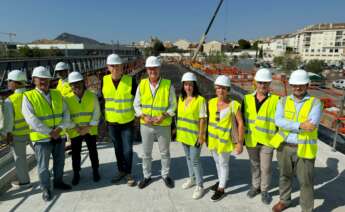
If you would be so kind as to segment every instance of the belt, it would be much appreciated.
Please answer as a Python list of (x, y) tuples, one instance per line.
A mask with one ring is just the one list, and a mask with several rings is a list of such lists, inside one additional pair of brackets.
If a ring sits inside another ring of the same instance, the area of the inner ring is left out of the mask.
[(290, 147), (296, 147), (297, 149), (298, 145), (298, 144), (287, 143), (285, 142), (282, 144)]

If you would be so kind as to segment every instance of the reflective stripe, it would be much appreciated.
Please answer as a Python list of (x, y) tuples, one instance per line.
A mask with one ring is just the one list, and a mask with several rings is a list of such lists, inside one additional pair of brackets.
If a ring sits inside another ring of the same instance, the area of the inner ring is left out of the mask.
[(24, 127), (16, 128), (15, 126), (14, 130), (20, 131), (18, 130), (24, 130), (28, 129), (29, 131), (29, 126), (22, 126)]
[(19, 120), (15, 120), (14, 123), (17, 124), (24, 122), (25, 122), (25, 119), (21, 119)]
[(90, 122), (80, 122), (76, 124), (79, 126), (84, 126), (89, 125)]
[(166, 111), (167, 109), (167, 107), (154, 107), (151, 105), (143, 105), (142, 103), (141, 107), (144, 108), (150, 108), (154, 110)]
[(129, 112), (133, 110), (132, 106), (131, 108), (122, 110), (118, 110), (113, 108), (105, 108), (105, 111), (107, 111), (119, 113), (124, 113)]
[(191, 130), (184, 127), (177, 127), (177, 130), (179, 130), (191, 133), (197, 135), (198, 135), (198, 131)]
[(297, 140), (298, 144), (312, 144), (310, 145), (315, 144), (318, 142), (315, 140), (298, 140), (298, 142)]
[(217, 126), (218, 125), (214, 123), (210, 123), (208, 124), (216, 129), (220, 130), (224, 132), (230, 132), (231, 128), (225, 128)]
[(280, 130), (279, 132), (278, 132), (280, 136), (282, 136), (285, 141), (286, 139), (288, 135), (288, 133), (286, 136), (284, 132)]
[(88, 116), (93, 115), (93, 112), (82, 112), (75, 114), (71, 114), (71, 116), (72, 118), (82, 116)]
[(254, 124), (255, 122), (255, 120), (253, 120), (245, 118), (245, 122), (250, 124)]
[(256, 126), (256, 130), (266, 133), (270, 134), (274, 134), (277, 132), (274, 130), (275, 131), (267, 129)]
[(275, 123), (275, 120), (271, 118), (267, 117), (259, 116), (255, 117), (259, 120), (266, 121), (267, 122), (271, 122)]
[(57, 118), (61, 117), (60, 118), (64, 117), (63, 116), (62, 112), (61, 114), (57, 114), (53, 115), (45, 116), (38, 117), (39, 120), (44, 121), (42, 120), (47, 120)]
[(200, 122), (195, 120), (179, 117), (177, 119), (178, 121), (182, 121), (194, 124), (198, 124)]
[(213, 134), (209, 132), (208, 131), (208, 135), (213, 138), (218, 140), (223, 143), (227, 143), (230, 141), (222, 139), (218, 137), (218, 136)]
[(119, 99), (109, 98), (105, 98), (105, 101), (112, 101), (116, 103), (128, 102), (132, 102), (133, 100), (133, 98), (127, 99)]

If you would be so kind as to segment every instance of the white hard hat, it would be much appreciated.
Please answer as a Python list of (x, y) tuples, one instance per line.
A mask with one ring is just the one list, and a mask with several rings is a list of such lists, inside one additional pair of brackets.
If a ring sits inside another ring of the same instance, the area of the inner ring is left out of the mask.
[(230, 80), (230, 78), (224, 75), (221, 75), (217, 77), (214, 84), (217, 85), (228, 87), (232, 86), (231, 85)]
[(255, 77), (255, 81), (260, 82), (271, 82), (272, 80), (272, 75), (270, 70), (265, 68), (261, 68), (263, 69), (260, 69), (256, 72)]
[(19, 82), (23, 81), (27, 81), (27, 78), (25, 72), (18, 70), (12, 70), (12, 71), (8, 73), (7, 81), (8, 80), (10, 80)]
[(84, 80), (84, 79), (81, 73), (76, 71), (71, 72), (68, 76), (68, 83), (72, 83), (77, 82)]
[(146, 60), (145, 67), (160, 67), (161, 65), (160, 61), (157, 57), (153, 56), (149, 56)]
[(58, 62), (56, 65), (54, 70), (57, 71), (69, 70), (69, 65), (67, 63), (63, 62)]
[(181, 82), (190, 81), (195, 81), (196, 83), (197, 80), (195, 75), (191, 72), (186, 72), (182, 77)]
[(52, 78), (50, 71), (46, 68), (42, 66), (39, 66), (34, 68), (32, 73), (32, 77), (45, 78), (50, 78), (48, 79)]
[(291, 73), (289, 81), (289, 84), (294, 85), (305, 85), (309, 83), (310, 81), (308, 73), (304, 70), (300, 69), (298, 70), (296, 70)]
[(107, 58), (107, 65), (118, 65), (122, 64), (122, 59), (116, 54), (110, 54)]

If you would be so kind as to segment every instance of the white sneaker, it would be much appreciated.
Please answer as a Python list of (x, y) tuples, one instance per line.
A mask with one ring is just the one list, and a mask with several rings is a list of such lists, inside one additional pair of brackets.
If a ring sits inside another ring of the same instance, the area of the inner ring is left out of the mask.
[(182, 184), (182, 189), (188, 189), (194, 186), (195, 184), (195, 180), (191, 178), (189, 178), (186, 182)]
[(192, 198), (195, 199), (199, 199), (203, 196), (204, 192), (204, 191), (203, 187), (199, 186), (196, 186), (195, 190), (194, 190)]

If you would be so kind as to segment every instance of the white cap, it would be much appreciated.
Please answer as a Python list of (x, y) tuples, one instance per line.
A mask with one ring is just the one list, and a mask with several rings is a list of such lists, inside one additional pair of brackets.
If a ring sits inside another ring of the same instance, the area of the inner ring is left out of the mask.
[(304, 70), (300, 69), (298, 70), (296, 70), (291, 73), (289, 81), (289, 84), (294, 85), (305, 85), (309, 83), (310, 81), (308, 73)]
[(260, 82), (271, 82), (272, 80), (272, 75), (269, 69), (263, 68), (261, 69), (260, 69), (256, 72), (255, 77), (255, 81)]
[(214, 84), (217, 85), (228, 87), (232, 86), (231, 85), (230, 80), (230, 78), (224, 75), (221, 75), (217, 77)]
[(58, 62), (56, 65), (54, 70), (57, 71), (69, 70), (69, 65), (67, 63), (63, 62)]
[(81, 73), (76, 71), (71, 72), (68, 76), (68, 83), (73, 83), (78, 82), (84, 80), (84, 79)]
[(181, 82), (190, 81), (195, 81), (196, 83), (197, 80), (195, 75), (191, 72), (186, 72), (182, 77)]
[(42, 66), (39, 66), (34, 68), (32, 73), (32, 77), (45, 78), (51, 79), (52, 77), (50, 71), (46, 68)]
[(149, 56), (146, 60), (145, 67), (160, 67), (161, 65), (160, 61), (157, 57), (153, 56)]
[(16, 81), (18, 82), (27, 81), (27, 78), (25, 72), (18, 70), (12, 70), (12, 71), (8, 73), (7, 81), (8, 80)]
[(122, 64), (122, 59), (116, 54), (110, 54), (107, 58), (107, 65), (118, 65)]

